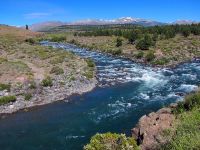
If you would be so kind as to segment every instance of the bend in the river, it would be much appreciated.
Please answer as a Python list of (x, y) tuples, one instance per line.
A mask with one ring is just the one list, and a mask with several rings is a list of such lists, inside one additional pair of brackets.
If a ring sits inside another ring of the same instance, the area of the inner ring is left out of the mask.
[(65, 103), (64, 101), (40, 107), (28, 112), (19, 112), (0, 121), (0, 147), (4, 149), (19, 149), (24, 150), (28, 149), (37, 150), (41, 149), (74, 150), (81, 149), (83, 145), (87, 143), (90, 137), (97, 132), (120, 132), (130, 134), (130, 130), (137, 122), (139, 118), (143, 115), (156, 110), (164, 106), (182, 99), (184, 94), (188, 93), (196, 89), (200, 82), (200, 60), (183, 64), (174, 69), (169, 69), (153, 68), (146, 66), (124, 59), (115, 57), (97, 52), (92, 51), (69, 44), (43, 42), (42, 45), (47, 46), (52, 46), (56, 48), (62, 48), (73, 52), (82, 57), (89, 57), (95, 61), (97, 68), (97, 78), (101, 86), (90, 92), (79, 96), (71, 96), (71, 103)]

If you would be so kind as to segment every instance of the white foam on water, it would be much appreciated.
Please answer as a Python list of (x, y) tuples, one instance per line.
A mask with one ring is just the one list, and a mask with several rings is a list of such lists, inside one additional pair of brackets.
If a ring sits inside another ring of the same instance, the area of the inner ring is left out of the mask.
[(109, 62), (115, 63), (117, 63), (121, 62), (121, 59), (114, 59)]
[(200, 70), (200, 66), (199, 65), (197, 66), (193, 67), (198, 70)]
[(185, 84), (181, 84), (181, 86), (177, 89), (185, 92), (190, 92), (194, 91), (198, 89), (198, 86), (194, 85)]
[[(121, 107), (122, 108), (127, 108), (127, 106), (130, 107), (131, 103), (128, 103), (118, 100), (116, 102), (112, 104), (108, 104), (108, 107), (117, 108)], [(123, 96), (122, 99), (123, 101)]]
[(127, 103), (127, 107), (129, 108), (133, 105), (131, 103)]
[(181, 97), (177, 95), (173, 92), (173, 93), (168, 94), (167, 98), (177, 97)]
[[(120, 100), (118, 100), (113, 103), (107, 104), (108, 108), (103, 114), (98, 114), (100, 115), (95, 114), (95, 116), (97, 115), (98, 117), (94, 117), (96, 118), (92, 120), (96, 122), (94, 123), (98, 123), (102, 120), (110, 117), (115, 118), (116, 118), (122, 115), (127, 112), (128, 112), (128, 110), (132, 109), (138, 105), (136, 104), (132, 104), (129, 102), (124, 102)], [(123, 100), (123, 97), (120, 98)]]
[(86, 136), (78, 136), (71, 135), (64, 137), (67, 139), (65, 140), (71, 139), (84, 138)]
[(164, 71), (162, 72), (165, 72), (173, 74), (174, 72), (173, 71), (166, 68), (161, 69)]
[(144, 82), (147, 87), (151, 87), (150, 88), (158, 85), (161, 86), (167, 83), (168, 81), (162, 74), (154, 72), (145, 72), (147, 73), (142, 73), (144, 74), (140, 77), (136, 77), (132, 79), (135, 81), (142, 82), (140, 81)]
[(132, 80), (132, 79), (129, 75), (128, 77), (127, 75), (126, 80)]
[(140, 98), (147, 100), (151, 97), (150, 96), (146, 94), (142, 93), (140, 93)]
[(188, 74), (182, 74), (182, 76), (188, 78), (192, 80), (196, 80), (197, 76), (198, 75)]

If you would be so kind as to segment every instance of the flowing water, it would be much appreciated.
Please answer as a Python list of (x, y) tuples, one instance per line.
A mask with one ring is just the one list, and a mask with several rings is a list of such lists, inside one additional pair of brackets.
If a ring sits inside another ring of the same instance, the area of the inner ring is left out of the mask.
[(73, 45), (67, 44), (62, 44), (43, 42), (42, 45), (47, 46), (51, 46), (57, 48), (63, 48), (69, 51), (71, 51), (82, 57), (90, 58), (94, 60), (97, 67), (97, 78), (99, 82), (99, 86), (92, 91), (81, 95), (75, 95), (70, 97), (70, 104), (63, 101), (35, 108), (28, 112), (21, 111), (17, 113), (0, 120), (0, 149), (5, 150), (42, 150), (46, 149), (51, 150), (77, 150), (82, 149), (83, 145), (86, 144), (91, 136), (98, 132), (102, 133), (110, 131), (113, 132), (131, 134), (130, 130), (134, 127), (138, 120), (142, 115), (147, 114), (169, 104), (183, 99), (183, 95), (192, 91), (196, 90), (200, 82), (200, 61), (196, 60), (192, 62), (183, 64), (174, 69), (167, 69), (153, 68), (136, 63), (122, 58), (118, 58), (97, 52), (93, 52), (86, 49), (79, 48)]

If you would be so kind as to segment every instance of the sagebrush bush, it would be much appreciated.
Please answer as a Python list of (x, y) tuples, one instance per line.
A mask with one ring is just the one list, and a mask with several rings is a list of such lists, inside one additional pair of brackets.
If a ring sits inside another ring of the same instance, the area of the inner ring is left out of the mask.
[(24, 97), (26, 101), (28, 101), (32, 98), (32, 94), (31, 93), (28, 93), (24, 94)]
[(8, 61), (7, 58), (1, 57), (0, 58), (0, 64), (1, 64)]
[(137, 59), (141, 59), (144, 55), (144, 52), (142, 51), (140, 51), (135, 55)]
[(117, 38), (116, 43), (116, 47), (118, 47), (122, 46), (122, 41), (124, 41), (120, 38)]
[(89, 59), (86, 60), (88, 67), (94, 68), (95, 66), (95, 62), (94, 64), (93, 60)]
[(153, 51), (150, 51), (146, 54), (145, 59), (149, 62), (150, 62), (154, 60), (156, 56), (155, 55)]
[(194, 93), (187, 95), (189, 96), (186, 96), (184, 101), (180, 102), (179, 101), (177, 107), (172, 111), (175, 113), (183, 113), (181, 112), (192, 110), (193, 108), (200, 107), (200, 93), (199, 91)]
[(137, 44), (136, 42), (136, 48), (139, 50), (149, 50), (150, 47), (155, 45), (154, 41), (153, 41), (151, 36), (149, 34), (147, 34), (145, 35), (144, 36), (142, 39), (138, 40)]
[(162, 58), (160, 59), (159, 59), (153, 62), (153, 64), (158, 65), (163, 65), (168, 63), (170, 61), (166, 58)]
[(51, 69), (50, 73), (52, 74), (59, 75), (64, 73), (64, 70), (61, 68), (57, 66), (55, 66)]
[(36, 89), (37, 86), (35, 81), (31, 81), (29, 85), (29, 88), (32, 89)]
[(83, 76), (84, 76), (88, 79), (92, 79), (94, 77), (94, 73), (93, 70), (90, 70), (86, 71), (84, 74), (83, 72)]
[(50, 41), (55, 42), (62, 42), (66, 41), (66, 36), (60, 35), (56, 35), (52, 37), (51, 37)]
[(46, 78), (42, 80), (42, 86), (46, 87), (50, 87), (53, 86), (53, 82), (50, 76), (47, 76)]
[(1, 91), (5, 90), (10, 91), (11, 85), (10, 84), (6, 84), (0, 83), (0, 91)]
[(31, 38), (27, 39), (26, 38), (25, 42), (32, 44), (38, 43), (37, 42), (35, 39)]
[(0, 105), (6, 104), (11, 102), (15, 102), (16, 100), (16, 96), (3, 96), (5, 97), (0, 97)]
[(118, 48), (116, 49), (111, 51), (111, 54), (116, 55), (120, 55), (122, 53), (122, 49)]

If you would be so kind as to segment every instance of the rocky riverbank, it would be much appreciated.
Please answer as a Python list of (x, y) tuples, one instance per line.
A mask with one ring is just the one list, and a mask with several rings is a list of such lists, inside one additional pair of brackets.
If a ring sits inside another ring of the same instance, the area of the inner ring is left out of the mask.
[(43, 87), (41, 86), (37, 88), (35, 93), (33, 94), (31, 99), (29, 100), (24, 100), (24, 96), (20, 93), (24, 93), (26, 89), (22, 89), (18, 91), (11, 90), (11, 92), (9, 92), (5, 90), (0, 92), (0, 96), (17, 95), (18, 95), (16, 101), (3, 105), (0, 106), (0, 114), (10, 114), (18, 111), (19, 110), (26, 109), (31, 107), (43, 105), (51, 103), (57, 101), (66, 99), (73, 94), (82, 94), (91, 90), (96, 87), (97, 81), (95, 78), (90, 80), (83, 78), (80, 77), (79, 79), (67, 84), (60, 86), (60, 84), (56, 84), (60, 81), (58, 80), (60, 79), (54, 80), (54, 85), (51, 87)]
[(32, 39), (37, 38), (42, 36), (42, 34), (29, 31), (13, 27), (5, 26), (0, 26), (0, 55), (0, 102), (0, 114), (9, 114), (17, 111), (23, 109), (29, 108), (35, 106), (47, 104), (56, 101), (65, 99), (69, 96), (73, 94), (81, 94), (89, 91), (93, 89), (96, 85), (97, 81), (95, 77), (95, 73), (96, 69), (93, 61), (88, 59), (84, 59), (77, 56), (72, 53), (62, 49), (55, 49), (51, 47), (45, 47), (38, 44)]

